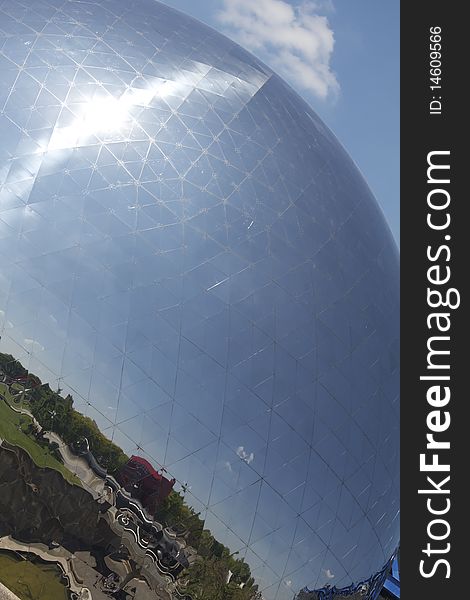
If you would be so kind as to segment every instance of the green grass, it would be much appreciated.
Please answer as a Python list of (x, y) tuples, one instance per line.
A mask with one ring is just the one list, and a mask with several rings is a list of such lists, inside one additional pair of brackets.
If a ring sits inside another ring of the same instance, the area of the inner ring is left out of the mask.
[[(25, 399), (24, 388), (21, 384), (15, 383), (11, 385), (11, 389), (6, 383), (0, 382), (0, 396), (3, 396), (9, 405), (14, 407), (18, 409), (30, 409), (29, 403)], [(10, 389), (16, 392), (23, 392), (19, 394), (18, 393), (12, 394)]]
[(41, 564), (35, 564), (27, 560), (22, 560), (8, 553), (0, 552), (0, 581), (22, 600), (67, 600), (68, 596), (66, 587), (63, 583), (59, 569), (55, 565)]
[[(50, 468), (60, 472), (69, 483), (74, 484), (81, 485), (80, 480), (50, 453), (49, 449), (41, 447), (34, 439), (22, 431), (21, 427), (30, 424), (31, 420), (28, 416), (17, 413), (12, 410), (5, 400), (0, 398), (0, 438), (4, 439), (11, 444), (22, 448), (29, 454), (31, 458), (38, 467)], [(4, 391), (0, 388), (0, 395)]]
[(0, 392), (8, 402), (9, 403), (14, 403), (13, 397), (12, 396), (9, 390), (9, 386), (6, 384), (2, 382), (0, 382)]

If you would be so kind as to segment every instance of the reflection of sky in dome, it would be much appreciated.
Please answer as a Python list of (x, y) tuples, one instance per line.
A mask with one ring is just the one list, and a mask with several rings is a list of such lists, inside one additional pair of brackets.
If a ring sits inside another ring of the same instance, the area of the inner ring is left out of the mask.
[(266, 598), (289, 598), (303, 586), (346, 585), (373, 575), (388, 559), (398, 543), (398, 366), (398, 287), (396, 251), (369, 190), (342, 149), (309, 108), (269, 70), (226, 39), (154, 2), (102, 2), (87, 7), (72, 1), (60, 10), (49, 6), (47, 27), (34, 12), (35, 1), (24, 7), (10, 0), (1, 7), (1, 17), (15, 35), (0, 50), (0, 131), (2, 138), (0, 208), (0, 300), (1, 346), (44, 380), (73, 395), (76, 408), (91, 417), (127, 454), (140, 454), (188, 486), (185, 496), (220, 542), (245, 557)]

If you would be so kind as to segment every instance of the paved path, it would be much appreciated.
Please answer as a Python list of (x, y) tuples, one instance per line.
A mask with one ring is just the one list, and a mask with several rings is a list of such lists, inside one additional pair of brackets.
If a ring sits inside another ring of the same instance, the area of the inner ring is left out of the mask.
[(54, 432), (48, 430), (44, 435), (50, 442), (54, 442), (58, 444), (60, 453), (66, 467), (79, 478), (84, 486), (92, 495), (95, 499), (102, 496), (104, 492), (105, 482), (102, 478), (98, 477), (90, 467), (85, 458), (74, 454), (60, 436)]
[(21, 600), (7, 588), (0, 582), (0, 600)]

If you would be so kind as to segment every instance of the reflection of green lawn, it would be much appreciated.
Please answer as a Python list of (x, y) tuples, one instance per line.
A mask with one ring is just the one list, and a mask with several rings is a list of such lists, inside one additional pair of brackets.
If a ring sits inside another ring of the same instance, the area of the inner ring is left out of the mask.
[(10, 392), (9, 387), (8, 385), (2, 382), (0, 382), (0, 392), (9, 403), (14, 403), (14, 400)]
[(60, 572), (56, 566), (44, 564), (34, 564), (26, 560), (20, 560), (8, 553), (0, 552), (0, 581), (22, 600), (67, 600), (68, 597), (66, 588), (61, 582)]
[[(48, 467), (60, 472), (69, 483), (81, 485), (79, 479), (74, 475), (45, 448), (41, 447), (33, 438), (25, 434), (20, 428), (21, 424), (26, 424), (31, 423), (31, 419), (27, 416), (14, 412), (3, 399), (0, 399), (0, 438), (4, 439), (11, 444), (22, 448), (27, 451), (30, 456), (37, 466), (42, 467)], [(0, 389), (0, 393), (3, 394), (3, 389)]]
[(10, 405), (18, 409), (24, 408), (29, 409), (29, 403), (24, 400), (24, 386), (20, 384), (16, 383), (12, 384), (11, 387), (4, 383), (0, 381), (0, 393)]

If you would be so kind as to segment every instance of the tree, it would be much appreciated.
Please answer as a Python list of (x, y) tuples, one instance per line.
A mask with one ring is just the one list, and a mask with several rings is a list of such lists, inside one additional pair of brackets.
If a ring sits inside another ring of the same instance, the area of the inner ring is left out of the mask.
[(7, 377), (11, 379), (19, 379), (23, 378), (26, 379), (28, 375), (28, 371), (23, 367), (19, 361), (15, 359), (12, 355), (0, 353), (0, 367)]

